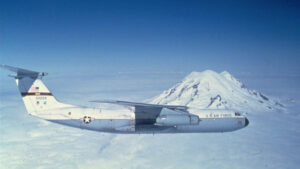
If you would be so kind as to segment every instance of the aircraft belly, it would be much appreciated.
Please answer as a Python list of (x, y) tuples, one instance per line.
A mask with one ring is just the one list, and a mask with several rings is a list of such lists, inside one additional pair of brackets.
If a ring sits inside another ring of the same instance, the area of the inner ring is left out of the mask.
[(56, 123), (68, 126), (73, 127), (79, 128), (81, 124), (81, 120), (71, 119), (64, 120), (63, 118), (63, 120), (57, 119), (58, 120), (53, 119), (49, 120), (48, 118), (48, 121), (55, 123)]
[(105, 132), (121, 133), (124, 132), (126, 133), (135, 131), (134, 120), (130, 119), (94, 119), (90, 121), (84, 121), (81, 119), (66, 119), (64, 120), (49, 120), (49, 121), (60, 124), (73, 127), (90, 130)]

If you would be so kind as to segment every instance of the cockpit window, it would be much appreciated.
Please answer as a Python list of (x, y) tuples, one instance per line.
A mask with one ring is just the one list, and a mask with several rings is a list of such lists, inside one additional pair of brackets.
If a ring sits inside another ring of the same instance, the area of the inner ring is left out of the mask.
[(240, 116), (242, 115), (238, 112), (235, 112), (235, 116)]

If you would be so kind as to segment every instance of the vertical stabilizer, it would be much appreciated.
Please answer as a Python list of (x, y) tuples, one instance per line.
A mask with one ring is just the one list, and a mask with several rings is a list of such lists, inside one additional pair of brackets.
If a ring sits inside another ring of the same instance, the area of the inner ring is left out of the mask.
[(40, 114), (46, 111), (47, 112), (52, 109), (63, 107), (66, 104), (63, 104), (57, 101), (49, 90), (42, 81), (41, 78), (46, 75), (48, 74), (44, 73), (41, 73), (29, 70), (3, 65), (1, 65), (1, 67), (7, 69), (16, 73), (16, 75), (10, 75), (10, 76), (15, 78), (19, 90), (28, 113), (34, 115)]

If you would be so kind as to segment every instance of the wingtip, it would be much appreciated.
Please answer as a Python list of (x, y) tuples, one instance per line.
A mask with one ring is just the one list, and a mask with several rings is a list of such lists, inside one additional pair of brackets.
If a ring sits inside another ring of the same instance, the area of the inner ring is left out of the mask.
[(4, 69), (9, 70), (9, 67), (12, 67), (5, 64), (0, 64), (0, 68)]
[(0, 67), (4, 68), (8, 65), (3, 64), (0, 64)]

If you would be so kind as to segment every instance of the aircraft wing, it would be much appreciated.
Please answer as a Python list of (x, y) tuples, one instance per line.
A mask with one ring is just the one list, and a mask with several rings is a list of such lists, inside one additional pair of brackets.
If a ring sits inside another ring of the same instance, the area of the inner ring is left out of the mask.
[(153, 104), (144, 103), (136, 102), (121, 101), (117, 100), (95, 100), (90, 102), (103, 103), (114, 104), (127, 106), (136, 107), (147, 107), (151, 108), (149, 107), (158, 108), (167, 108), (173, 110), (185, 111), (189, 108), (186, 106), (170, 105)]
[(159, 115), (164, 107), (165, 108), (178, 112), (176, 113), (179, 113), (188, 114), (187, 109), (189, 108), (185, 106), (170, 105), (150, 104), (145, 103), (133, 102), (124, 101), (112, 100), (95, 100), (90, 102), (101, 103), (105, 103), (121, 105), (126, 106), (134, 107), (135, 109), (136, 126), (137, 125), (152, 125), (155, 123), (156, 119)]

